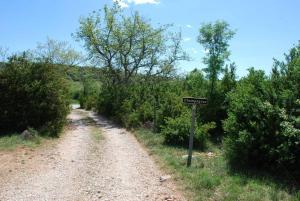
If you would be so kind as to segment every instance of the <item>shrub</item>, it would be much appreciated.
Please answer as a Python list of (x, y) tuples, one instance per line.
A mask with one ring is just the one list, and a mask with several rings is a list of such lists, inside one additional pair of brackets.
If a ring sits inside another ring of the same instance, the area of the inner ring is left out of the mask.
[(124, 124), (126, 128), (136, 127), (140, 125), (140, 121), (139, 116), (140, 116), (138, 112), (133, 112), (129, 114), (128, 113), (126, 121), (124, 121)]
[(79, 82), (77, 82), (70, 80), (66, 83), (68, 83), (69, 91), (70, 91), (69, 96), (73, 101), (79, 101), (81, 93), (81, 92), (83, 89), (83, 87), (81, 83)]
[(121, 110), (117, 112), (116, 118), (121, 121), (122, 124), (127, 128), (138, 127), (142, 122), (142, 116), (143, 116), (142, 112), (137, 110), (133, 107), (134, 103), (135, 102), (131, 99), (127, 99), (125, 100), (124, 100), (120, 109)]
[(0, 130), (11, 131), (22, 131), (30, 127), (39, 130), (39, 132), (53, 136), (57, 136), (64, 124), (69, 108), (68, 92), (65, 81), (55, 66), (47, 63), (34, 63), (27, 60), (26, 55), (20, 56), (13, 56), (6, 65), (0, 70), (0, 89), (1, 93), (0, 100)]
[[(162, 127), (162, 134), (164, 135), (165, 139), (165, 143), (171, 145), (186, 146), (188, 145), (191, 126), (191, 118), (189, 113), (185, 113), (175, 118), (167, 118), (166, 121), (166, 125)], [(197, 126), (196, 125), (194, 140), (194, 145), (196, 148), (205, 149), (209, 130), (214, 128), (215, 124), (212, 122), (210, 123)]]
[(229, 100), (229, 117), (224, 122), (224, 129), (227, 135), (224, 142), (225, 148), (225, 155), (232, 167), (243, 167), (262, 168), (265, 170), (281, 170), (285, 172), (295, 173), (299, 175), (298, 169), (300, 168), (300, 130), (295, 127), (296, 123), (294, 117), (288, 113), (286, 107), (281, 106), (280, 102), (287, 102), (279, 100), (280, 91), (274, 91), (274, 87), (270, 84), (270, 80), (260, 71), (255, 71), (251, 69), (248, 77), (241, 81), (234, 92), (231, 92), (228, 96)]
[(153, 115), (154, 111), (153, 106), (149, 101), (145, 101), (138, 109), (139, 115), (140, 113), (140, 118), (143, 123), (147, 121), (152, 121), (153, 119)]
[(113, 104), (112, 101), (114, 100), (112, 95), (108, 92), (111, 91), (105, 87), (100, 93), (97, 99), (96, 106), (97, 112), (104, 115), (108, 116), (112, 116), (112, 115), (114, 112), (113, 108)]
[(89, 110), (93, 108), (96, 108), (97, 102), (98, 97), (100, 92), (101, 87), (100, 83), (94, 80), (85, 80), (83, 83), (83, 88), (79, 96), (80, 107), (85, 109)]
[(207, 147), (207, 140), (209, 136), (210, 131), (216, 128), (216, 123), (214, 122), (208, 122), (210, 123), (201, 124), (201, 125), (197, 127), (195, 134), (195, 139), (197, 140), (196, 142), (199, 148), (203, 150)]

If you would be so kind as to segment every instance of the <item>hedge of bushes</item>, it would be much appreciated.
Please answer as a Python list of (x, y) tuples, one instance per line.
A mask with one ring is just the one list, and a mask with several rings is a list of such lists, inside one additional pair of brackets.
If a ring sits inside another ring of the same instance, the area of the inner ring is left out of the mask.
[(36, 129), (41, 133), (51, 136), (57, 136), (64, 125), (69, 109), (69, 95), (67, 86), (64, 77), (57, 68), (57, 66), (47, 63), (38, 63), (29, 61), (25, 54), (24, 55), (11, 57), (7, 63), (0, 68), (0, 127), (1, 133), (10, 132), (21, 132), (30, 127)]
[(231, 167), (245, 167), (257, 169), (263, 169), (269, 171), (273, 171), (277, 174), (287, 174), (300, 180), (300, 128), (299, 124), (300, 92), (300, 46), (293, 48), (287, 58), (287, 62), (276, 62), (270, 77), (266, 76), (263, 71), (256, 71), (250, 68), (249, 75), (240, 81), (235, 91), (228, 94), (229, 104), (229, 117), (224, 122), (224, 128), (227, 134), (225, 141), (225, 153)]

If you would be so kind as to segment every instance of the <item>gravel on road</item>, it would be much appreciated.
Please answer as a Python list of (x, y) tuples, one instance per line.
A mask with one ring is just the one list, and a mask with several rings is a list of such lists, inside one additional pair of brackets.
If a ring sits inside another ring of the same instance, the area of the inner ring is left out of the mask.
[[(68, 117), (70, 124), (61, 138), (54, 142), (47, 143), (36, 149), (32, 149), (23, 147), (14, 151), (0, 152), (0, 201), (33, 201), (37, 200), (46, 201), (54, 200), (63, 201), (91, 201), (95, 200), (106, 201), (136, 201), (147, 200), (152, 201), (157, 200), (182, 201), (186, 200), (177, 189), (171, 178), (161, 183), (160, 177), (166, 174), (160, 170), (146, 150), (141, 146), (132, 134), (112, 123), (104, 118), (87, 111), (78, 109), (74, 109)], [(101, 132), (102, 138), (97, 142), (93, 137), (94, 131)], [(94, 119), (92, 123), (87, 119)]]

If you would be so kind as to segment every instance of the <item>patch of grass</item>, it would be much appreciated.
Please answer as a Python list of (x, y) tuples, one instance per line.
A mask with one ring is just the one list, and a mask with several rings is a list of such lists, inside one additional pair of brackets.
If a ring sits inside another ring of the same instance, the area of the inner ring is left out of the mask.
[(26, 140), (22, 139), (20, 135), (18, 134), (13, 134), (9, 136), (0, 137), (0, 150), (13, 150), (21, 146), (25, 146), (27, 147), (34, 148), (40, 145), (43, 139), (39, 136), (34, 136), (34, 138), (30, 140)]
[[(95, 120), (92, 118), (88, 116), (87, 116), (84, 118), (80, 120), (84, 125), (92, 127), (91, 128), (91, 133), (92, 137), (95, 141), (96, 142), (100, 142), (103, 138), (103, 134), (102, 136), (101, 130), (97, 125)], [(86, 115), (86, 113), (84, 114)]]
[(190, 168), (186, 168), (186, 158), (181, 156), (187, 155), (187, 150), (179, 147), (173, 147), (163, 144), (163, 137), (161, 134), (153, 133), (148, 130), (143, 129), (139, 129), (134, 132), (138, 140), (147, 147), (149, 151), (168, 172), (174, 176), (174, 179), (178, 181), (183, 186), (189, 200), (200, 201), (212, 200), (219, 201), (233, 201), (237, 200), (242, 201), (275, 201), (279, 200), (294, 201), (300, 201), (300, 193), (295, 190), (291, 192), (284, 186), (277, 182), (262, 176), (249, 176), (245, 174), (230, 172), (225, 161), (221, 147), (217, 147), (212, 144), (209, 145), (208, 150), (214, 153), (214, 157), (209, 157), (204, 153), (194, 152), (194, 157)]
[(103, 138), (103, 136), (101, 132), (100, 128), (94, 127), (92, 129), (92, 133), (91, 133), (93, 137), (93, 138), (96, 142), (100, 142)]
[(211, 190), (215, 188), (220, 185), (221, 178), (219, 177), (221, 176), (214, 175), (206, 169), (196, 173), (198, 174), (196, 175), (194, 175), (198, 178), (202, 178), (198, 180), (193, 180), (194, 183), (192, 184), (198, 189), (206, 189)]

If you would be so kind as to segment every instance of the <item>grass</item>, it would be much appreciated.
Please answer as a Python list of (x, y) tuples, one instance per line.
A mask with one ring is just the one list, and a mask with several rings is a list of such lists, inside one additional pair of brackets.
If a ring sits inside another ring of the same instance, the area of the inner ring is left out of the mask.
[(26, 140), (22, 139), (20, 135), (18, 134), (13, 134), (9, 136), (0, 137), (0, 150), (13, 150), (21, 146), (25, 146), (27, 147), (34, 148), (40, 145), (43, 139), (42, 137), (37, 136), (35, 137), (31, 140)]
[(186, 167), (186, 158), (181, 156), (186, 155), (187, 151), (186, 149), (175, 147), (171, 147), (163, 144), (163, 136), (160, 134), (156, 134), (144, 129), (135, 130), (135, 134), (138, 140), (147, 147), (149, 151), (158, 161), (181, 185), (189, 200), (200, 201), (204, 200), (225, 201), (280, 201), (286, 200), (289, 201), (300, 201), (300, 191), (295, 190), (291, 191), (286, 187), (279, 183), (267, 177), (259, 176), (250, 176), (246, 174), (232, 172), (227, 168), (225, 159), (224, 159), (221, 148), (212, 145), (211, 144), (206, 152), (212, 152), (216, 155), (209, 157), (204, 153), (194, 152), (195, 157), (192, 162), (192, 166), (189, 168)]
[[(94, 119), (88, 116), (86, 116), (86, 117), (80, 120), (81, 122), (82, 120), (83, 124), (91, 127), (91, 134), (93, 138), (97, 143), (101, 141), (103, 138), (103, 134), (102, 136), (101, 130), (97, 125)], [(83, 114), (86, 115), (86, 113)]]
[(94, 141), (98, 143), (99, 142), (103, 139), (103, 136), (101, 132), (100, 128), (94, 127), (92, 129), (91, 135), (92, 134), (94, 140), (96, 140)]

